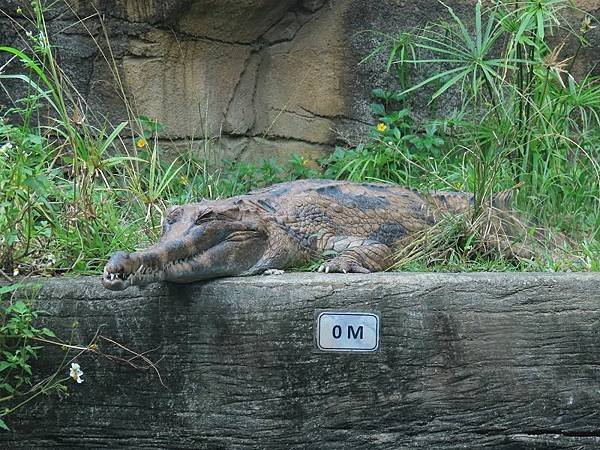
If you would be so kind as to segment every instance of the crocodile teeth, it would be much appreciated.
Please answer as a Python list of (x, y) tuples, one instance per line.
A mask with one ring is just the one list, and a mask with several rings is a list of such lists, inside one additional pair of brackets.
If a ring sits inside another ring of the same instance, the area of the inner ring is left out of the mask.
[(109, 273), (105, 272), (104, 277), (112, 281), (116, 279), (126, 280), (130, 278), (132, 275), (132, 273), (123, 273), (125, 272), (113, 273), (114, 272)]

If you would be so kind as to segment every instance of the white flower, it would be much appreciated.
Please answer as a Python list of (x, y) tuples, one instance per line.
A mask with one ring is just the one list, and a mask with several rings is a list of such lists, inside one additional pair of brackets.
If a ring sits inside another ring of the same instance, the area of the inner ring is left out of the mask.
[(19, 269), (17, 268), (15, 268), (13, 272), (13, 277), (15, 277), (19, 275)]
[(7, 152), (7, 151), (12, 149), (13, 148), (13, 144), (9, 142), (8, 142), (0, 146), (0, 152)]
[(81, 377), (82, 374), (83, 376), (83, 373), (80, 369), (80, 365), (76, 363), (72, 363), (71, 366), (69, 376), (78, 383), (82, 383), (84, 381)]

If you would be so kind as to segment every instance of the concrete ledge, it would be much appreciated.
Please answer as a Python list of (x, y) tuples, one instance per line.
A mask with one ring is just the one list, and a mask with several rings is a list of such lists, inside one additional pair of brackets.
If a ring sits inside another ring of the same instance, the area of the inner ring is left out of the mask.
[[(68, 389), (73, 394), (65, 400), (43, 399), (10, 421), (15, 431), (0, 434), (0, 448), (252, 448), (478, 448), (489, 445), (499, 448), (597, 448), (600, 444), (600, 274), (389, 274), (355, 275), (289, 274), (281, 276), (238, 278), (185, 286), (163, 285), (117, 293), (104, 290), (96, 278), (49, 279), (39, 293), (39, 306), (51, 314), (49, 326), (67, 331), (74, 320), (78, 321), (78, 341), (87, 342), (102, 324), (102, 333), (139, 351), (158, 349), (150, 355), (159, 363), (166, 389), (152, 371), (137, 371), (128, 366), (92, 356), (79, 358), (86, 382)], [(317, 351), (314, 341), (315, 312), (323, 309), (379, 312), (381, 319), (380, 351), (371, 354), (325, 353)], [(58, 361), (44, 360), (41, 367), (50, 367)]]

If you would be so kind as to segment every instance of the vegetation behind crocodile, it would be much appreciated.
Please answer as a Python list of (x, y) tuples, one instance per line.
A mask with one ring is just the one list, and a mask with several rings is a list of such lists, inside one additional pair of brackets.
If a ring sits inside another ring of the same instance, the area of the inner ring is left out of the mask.
[(323, 180), (302, 180), (279, 184), (243, 195), (226, 199), (206, 201), (171, 208), (166, 216), (160, 241), (148, 249), (132, 253), (118, 252), (107, 262), (102, 281), (107, 289), (120, 290), (132, 285), (142, 285), (161, 280), (184, 283), (226, 276), (254, 275), (270, 270), (302, 265), (326, 255), (335, 255), (319, 269), (326, 272), (369, 272), (385, 270), (393, 263), (393, 246), (405, 237), (431, 226), (443, 215), (464, 212), (472, 205), (472, 195), (452, 192), (435, 192), (424, 194), (394, 185)]

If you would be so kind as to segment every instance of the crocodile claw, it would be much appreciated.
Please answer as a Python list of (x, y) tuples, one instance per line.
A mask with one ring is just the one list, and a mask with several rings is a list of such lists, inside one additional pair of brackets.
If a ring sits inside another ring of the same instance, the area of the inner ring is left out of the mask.
[(323, 272), (327, 274), (331, 271), (331, 272), (335, 272), (335, 270), (331, 270), (333, 269), (327, 264), (323, 264), (319, 267), (318, 272)]
[(285, 273), (285, 271), (280, 269), (267, 269), (261, 274), (264, 275), (281, 275)]
[(325, 274), (332, 273), (370, 273), (370, 270), (353, 261), (349, 261), (345, 259), (337, 257), (327, 263), (323, 263), (318, 269), (318, 272), (325, 273)]

